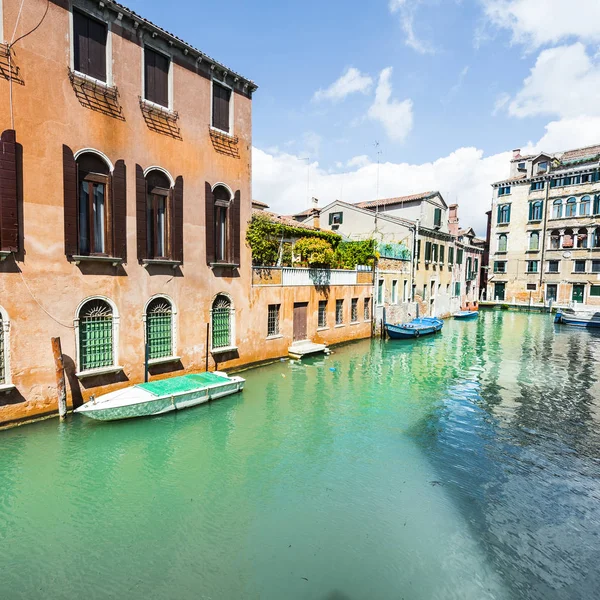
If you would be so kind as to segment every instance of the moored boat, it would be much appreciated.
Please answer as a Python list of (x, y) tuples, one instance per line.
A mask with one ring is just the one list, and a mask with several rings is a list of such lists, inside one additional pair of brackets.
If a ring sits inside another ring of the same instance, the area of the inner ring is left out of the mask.
[(404, 339), (417, 338), (421, 336), (433, 334), (441, 330), (443, 326), (443, 320), (432, 317), (422, 317), (414, 320), (408, 323), (395, 325), (389, 323), (385, 323), (385, 328), (388, 335), (391, 339)]
[(589, 328), (600, 328), (600, 308), (581, 306), (583, 307), (571, 308), (566, 308), (558, 310), (553, 321), (556, 323)]
[(181, 376), (135, 385), (103, 395), (84, 404), (74, 411), (92, 419), (107, 421), (146, 416), (154, 416), (197, 405), (241, 391), (246, 380), (238, 376), (228, 376), (222, 372), (215, 371)]
[(465, 310), (467, 311), (460, 311), (453, 314), (453, 318), (465, 320), (474, 319), (478, 317), (478, 311), (471, 311)]

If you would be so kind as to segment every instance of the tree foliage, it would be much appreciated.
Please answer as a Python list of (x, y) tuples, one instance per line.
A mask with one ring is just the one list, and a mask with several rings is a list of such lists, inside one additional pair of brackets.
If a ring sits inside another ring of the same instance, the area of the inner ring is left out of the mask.
[(299, 240), (295, 243), (293, 251), (294, 255), (300, 258), (301, 265), (306, 265), (310, 267), (331, 267), (334, 260), (334, 252), (330, 243), (326, 240), (315, 237), (306, 237)]
[(336, 267), (346, 269), (355, 269), (357, 265), (365, 265), (372, 266), (376, 255), (376, 242), (372, 239), (361, 241), (341, 242), (336, 249)]

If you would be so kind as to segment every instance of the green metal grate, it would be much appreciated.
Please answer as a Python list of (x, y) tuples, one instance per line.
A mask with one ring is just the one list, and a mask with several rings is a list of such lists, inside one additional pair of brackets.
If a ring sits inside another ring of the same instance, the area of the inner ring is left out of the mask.
[(105, 301), (95, 300), (87, 303), (82, 309), (80, 313), (79, 335), (80, 343), (81, 370), (86, 370), (104, 367), (113, 365), (113, 317), (111, 308)]
[(212, 317), (212, 348), (223, 348), (231, 345), (231, 305), (229, 300), (223, 296), (218, 296), (213, 304)]
[(0, 384), (6, 383), (5, 359), (4, 348), (4, 323), (0, 318)]
[(149, 357), (149, 359), (154, 359), (172, 356), (173, 352), (172, 327), (172, 317), (173, 319), (171, 304), (165, 298), (157, 298), (151, 302), (147, 309), (146, 322), (146, 328)]

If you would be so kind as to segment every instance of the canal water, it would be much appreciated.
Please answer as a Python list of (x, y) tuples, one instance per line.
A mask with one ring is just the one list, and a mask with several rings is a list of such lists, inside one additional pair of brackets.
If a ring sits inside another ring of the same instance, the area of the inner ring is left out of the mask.
[(553, 325), (548, 315), (485, 311), (476, 322), (447, 321), (441, 335), (412, 342), (365, 341), (339, 348), (332, 356), (295, 363), (282, 362), (244, 372), (247, 387), (242, 394), (182, 412), (144, 420), (100, 424), (75, 416), (61, 426), (56, 419), (0, 433), (0, 599), (252, 599), (383, 600), (588, 599), (600, 597), (600, 335)]

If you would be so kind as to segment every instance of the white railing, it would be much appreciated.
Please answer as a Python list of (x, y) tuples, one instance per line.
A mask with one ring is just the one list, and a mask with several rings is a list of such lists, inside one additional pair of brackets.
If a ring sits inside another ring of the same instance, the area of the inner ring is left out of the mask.
[(282, 268), (282, 286), (320, 286), (343, 285), (357, 285), (357, 272), (348, 270), (313, 269), (309, 268)]

